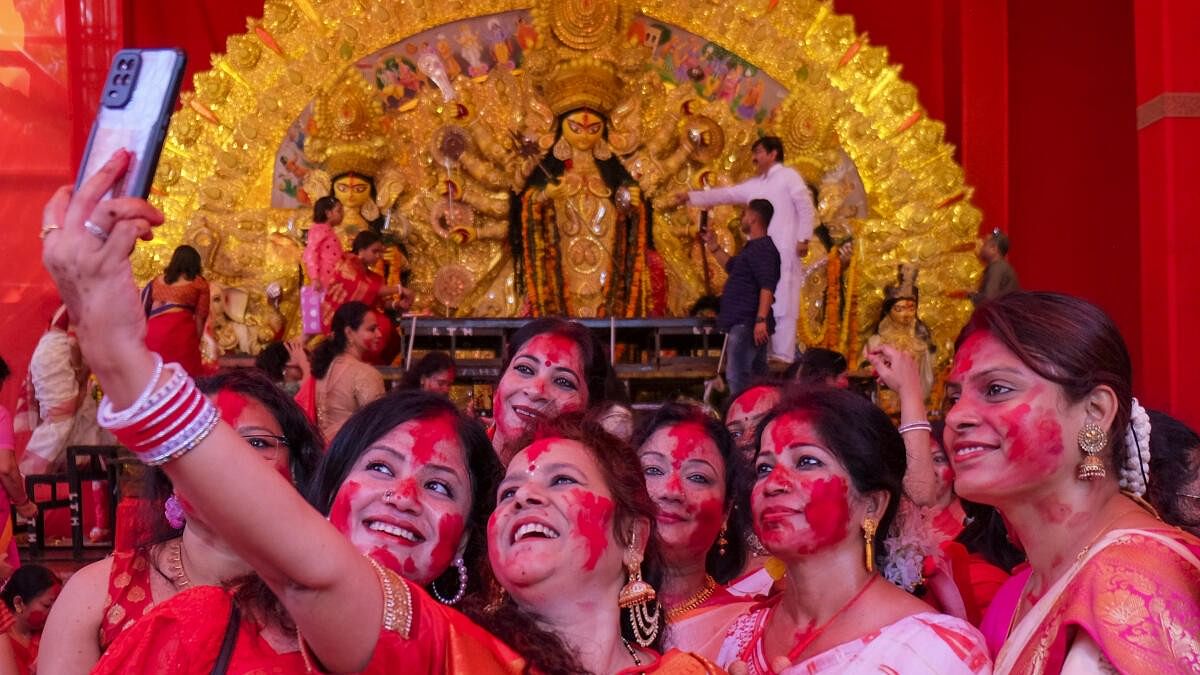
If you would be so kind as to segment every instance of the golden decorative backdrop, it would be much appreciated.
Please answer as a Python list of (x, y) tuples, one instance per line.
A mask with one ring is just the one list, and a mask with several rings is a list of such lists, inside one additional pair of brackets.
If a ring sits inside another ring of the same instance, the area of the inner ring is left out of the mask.
[[(228, 38), (226, 54), (213, 55), (213, 69), (197, 74), (172, 122), (151, 198), (168, 216), (155, 241), (139, 245), (134, 269), (142, 280), (160, 271), (174, 246), (186, 241), (201, 250), (209, 280), (246, 293), (245, 308), (217, 320), (245, 324), (263, 342), (278, 319), (265, 293), (272, 282), (282, 290), (281, 313), (295, 322), (300, 252), (299, 229), (307, 225), (306, 186), (286, 184), (296, 203), (276, 205), (281, 163), (297, 174), (327, 178), (359, 165), (376, 179), (376, 203), (407, 246), (420, 307), (463, 315), (514, 315), (519, 309), (507, 240), (507, 193), (522, 188), (537, 163), (520, 154), (521, 137), (547, 151), (553, 138), (555, 86), (584, 90), (564, 68), (584, 57), (619, 75), (623, 88), (609, 116), (608, 141), (654, 206), (654, 242), (667, 267), (670, 313), (681, 314), (705, 289), (692, 212), (658, 206), (660, 198), (682, 188), (733, 183), (750, 175), (749, 145), (759, 133), (783, 137), (789, 162), (819, 189), (819, 211), (835, 242), (833, 256), (818, 245), (809, 254), (802, 339), (852, 353), (875, 328), (885, 285), (894, 283), (899, 262), (920, 266), (920, 315), (933, 332), (939, 366), (949, 357), (953, 338), (970, 313), (970, 304), (949, 294), (974, 287), (980, 268), (972, 253), (980, 218), (939, 122), (929, 119), (883, 49), (856, 32), (852, 20), (819, 0), (645, 0), (637, 4), (620, 0), (265, 0), (263, 19), (249, 19), (247, 33)], [(367, 73), (383, 52), (412, 36), (490, 14), (518, 21), (516, 32), (491, 45), (493, 66), (482, 73), (468, 53), (464, 72), (440, 72), (412, 51), (423, 85), (412, 92)], [(678, 82), (650, 68), (670, 30), (705, 39), (705, 59), (719, 52), (741, 69), (721, 82)], [(749, 103), (738, 83), (754, 77), (777, 89), (780, 99), (742, 113), (717, 89), (731, 78), (740, 103)], [(726, 226), (737, 212), (726, 207), (713, 213), (719, 237), (730, 246), (738, 236)], [(297, 130), (310, 136), (302, 157), (280, 155)], [(390, 88), (397, 92), (391, 108), (377, 99)], [(851, 236), (848, 255), (837, 256), (837, 245)], [(709, 267), (718, 290), (723, 272)]]

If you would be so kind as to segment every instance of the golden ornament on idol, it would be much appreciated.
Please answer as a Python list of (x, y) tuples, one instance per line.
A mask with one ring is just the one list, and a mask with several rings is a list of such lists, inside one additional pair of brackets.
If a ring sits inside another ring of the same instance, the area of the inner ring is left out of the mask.
[[(922, 268), (922, 316), (933, 332), (941, 367), (971, 306), (948, 293), (973, 287), (979, 272), (971, 247), (981, 218), (939, 122), (929, 119), (895, 65), (828, 2), (747, 0), (552, 1), (462, 0), (265, 0), (262, 19), (249, 19), (246, 33), (232, 36), (173, 117), (152, 197), (168, 218), (156, 241), (139, 246), (134, 269), (142, 281), (161, 271), (175, 245), (188, 242), (202, 252), (208, 280), (245, 297), (227, 323), (245, 325), (254, 352), (282, 316), (296, 333), (301, 241), (315, 198), (332, 193), (345, 207), (342, 237), (374, 225), (396, 244), (387, 264), (389, 276), (409, 269), (418, 309), (460, 316), (505, 316), (565, 312), (578, 316), (684, 315), (709, 284), (718, 291), (725, 275), (695, 244), (694, 210), (667, 205), (679, 190), (733, 184), (751, 176), (750, 145), (761, 134), (783, 137), (787, 161), (813, 185), (833, 251), (815, 240), (805, 260), (809, 273), (802, 298), (801, 337), (851, 355), (874, 330), (886, 286), (900, 261)], [(737, 250), (736, 207), (718, 207), (710, 214), (720, 244)], [(282, 293), (276, 309), (264, 290), (273, 282)]]

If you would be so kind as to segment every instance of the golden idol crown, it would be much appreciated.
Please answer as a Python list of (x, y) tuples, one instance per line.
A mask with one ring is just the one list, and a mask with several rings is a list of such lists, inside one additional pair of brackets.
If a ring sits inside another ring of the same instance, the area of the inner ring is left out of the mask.
[(327, 93), (316, 100), (313, 119), (314, 131), (305, 148), (309, 160), (319, 165), (332, 177), (351, 171), (367, 176), (374, 176), (382, 166), (386, 145), (386, 141), (376, 121), (380, 113), (378, 100), (367, 88), (361, 77), (343, 77)]
[(612, 64), (587, 55), (560, 62), (555, 65), (542, 84), (543, 95), (556, 116), (580, 108), (588, 108), (606, 116), (620, 99), (622, 88), (621, 80)]

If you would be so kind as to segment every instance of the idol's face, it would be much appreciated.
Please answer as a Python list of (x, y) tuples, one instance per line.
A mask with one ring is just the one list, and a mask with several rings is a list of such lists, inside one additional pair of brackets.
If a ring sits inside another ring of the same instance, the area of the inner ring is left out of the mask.
[(411, 420), (397, 426), (371, 444), (355, 463), (335, 496), (328, 519), (360, 551), (413, 582), (424, 586), (441, 575), (466, 545), (465, 532), (473, 497), (465, 451), (457, 432), (455, 419), (446, 413), (425, 419)]
[(605, 124), (603, 118), (593, 111), (584, 109), (570, 114), (564, 119), (562, 126), (562, 135), (573, 147), (582, 151), (590, 151), (602, 138)]

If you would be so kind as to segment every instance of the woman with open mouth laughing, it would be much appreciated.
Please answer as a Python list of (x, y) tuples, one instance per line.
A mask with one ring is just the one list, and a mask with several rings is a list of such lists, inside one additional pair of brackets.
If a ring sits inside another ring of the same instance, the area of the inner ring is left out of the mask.
[(724, 586), (739, 574), (746, 558), (743, 537), (729, 529), (738, 456), (730, 434), (721, 423), (696, 406), (683, 403), (669, 403), (660, 407), (638, 432), (636, 439), (646, 485), (657, 511), (656, 522), (665, 565), (662, 598), (667, 620), (666, 644), (716, 660), (728, 626), (751, 606), (751, 600), (730, 594)]
[(580, 324), (554, 318), (543, 318), (530, 321), (514, 333), (508, 345), (493, 399), (493, 416), (492, 441), (497, 453), (506, 461), (512, 449), (505, 446), (517, 440), (541, 419), (558, 414), (584, 410), (607, 399), (606, 388), (613, 385), (612, 369), (602, 347), (589, 330)]
[(963, 620), (935, 613), (926, 604), (880, 578), (883, 559), (881, 542), (895, 517), (906, 463), (904, 442), (886, 414), (859, 395), (840, 389), (809, 389), (793, 394), (771, 411), (762, 424), (750, 505), (754, 527), (764, 546), (788, 568), (783, 591), (765, 601), (733, 624), (717, 661), (723, 665), (743, 661), (750, 675), (774, 673), (847, 673), (884, 672), (912, 675), (960, 675), (990, 673), (991, 667), (981, 633)]
[(497, 493), (497, 505), (489, 523), (489, 556), (496, 579), (504, 589), (476, 617), (480, 623), (523, 655), (534, 672), (559, 675), (673, 673), (697, 675), (722, 672), (702, 657), (673, 650), (658, 654), (664, 615), (655, 597), (660, 570), (655, 525), (656, 509), (646, 489), (637, 455), (630, 446), (606, 432), (595, 414), (585, 417), (571, 415), (543, 421), (511, 459)]

